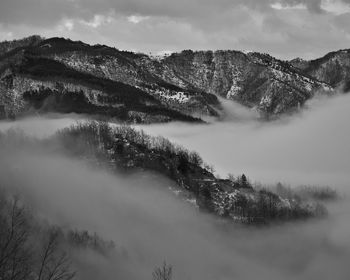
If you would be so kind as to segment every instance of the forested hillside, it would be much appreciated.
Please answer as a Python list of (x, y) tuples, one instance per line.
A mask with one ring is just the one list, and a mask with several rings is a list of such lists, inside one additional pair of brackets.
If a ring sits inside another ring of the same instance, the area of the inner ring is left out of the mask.
[(154, 57), (139, 53), (124, 51), (103, 45), (89, 45), (82, 42), (59, 38), (42, 39), (38, 35), (20, 40), (0, 43), (0, 117), (5, 118), (13, 118), (27, 113), (40, 112), (72, 112), (103, 116), (129, 122), (139, 122), (148, 123), (155, 122), (182, 121), (197, 122), (202, 117), (217, 117), (223, 112), (217, 97), (221, 97), (238, 102), (260, 113), (263, 118), (275, 118), (282, 114), (294, 112), (317, 93), (324, 94), (333, 94), (335, 88), (343, 87), (346, 91), (348, 84), (347, 50), (331, 53), (320, 59), (308, 62), (297, 59), (290, 61), (283, 61), (266, 54), (251, 52), (246, 53), (238, 51), (196, 51), (188, 50), (163, 57)]
[(305, 196), (295, 194), (288, 196), (279, 195), (265, 188), (256, 189), (249, 181), (246, 175), (242, 174), (236, 178), (220, 179), (213, 174), (213, 167), (205, 163), (197, 153), (191, 152), (180, 146), (173, 144), (166, 139), (161, 137), (154, 138), (127, 126), (119, 126), (113, 129), (105, 123), (90, 122), (85, 124), (81, 124), (62, 130), (53, 138), (49, 141), (59, 141), (63, 150), (69, 154), (91, 160), (97, 164), (104, 163), (112, 169), (130, 172), (138, 170), (155, 171), (175, 181), (180, 191), (186, 193), (187, 197), (194, 200), (196, 206), (207, 212), (239, 222), (256, 224), (320, 216), (326, 215), (326, 208), (316, 199), (304, 199)]

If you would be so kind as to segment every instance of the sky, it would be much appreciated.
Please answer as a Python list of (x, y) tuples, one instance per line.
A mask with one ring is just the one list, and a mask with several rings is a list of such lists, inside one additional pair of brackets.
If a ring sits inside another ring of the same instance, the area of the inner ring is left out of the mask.
[(290, 59), (299, 57), (311, 59), (322, 56), (327, 52), (350, 47), (350, 0), (13, 0), (0, 0), (0, 40), (12, 40), (35, 34), (47, 37), (60, 36), (82, 41), (92, 44), (106, 44), (120, 49), (146, 53), (159, 54), (187, 49), (206, 50), (229, 49), (266, 52), (282, 59)]

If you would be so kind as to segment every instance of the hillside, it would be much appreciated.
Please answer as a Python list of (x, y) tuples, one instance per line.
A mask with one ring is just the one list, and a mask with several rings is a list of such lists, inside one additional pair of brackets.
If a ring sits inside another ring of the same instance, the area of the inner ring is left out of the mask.
[(273, 221), (285, 221), (319, 216), (323, 216), (326, 212), (324, 206), (312, 199), (304, 199), (300, 196), (291, 194), (287, 197), (282, 196), (265, 189), (255, 189), (244, 174), (236, 178), (222, 179), (218, 178), (213, 174), (212, 167), (204, 163), (200, 156), (196, 152), (191, 152), (180, 146), (174, 145), (166, 139), (161, 137), (151, 137), (141, 131), (137, 131), (127, 126), (120, 126), (113, 128), (104, 123), (91, 122), (89, 123), (81, 124), (62, 130), (46, 144), (59, 142), (64, 153), (89, 160), (100, 166), (103, 162), (109, 168), (113, 170), (122, 170), (126, 172), (133, 172), (137, 170), (151, 171), (165, 176), (176, 182), (178, 186), (177, 192), (203, 210), (236, 222), (254, 224), (267, 223)]
[[(12, 118), (25, 113), (54, 111), (59, 112), (72, 112), (98, 115), (130, 122), (165, 122), (174, 120), (185, 121), (197, 121), (204, 116), (219, 116), (221, 108), (217, 96), (234, 100), (261, 113), (262, 116), (273, 117), (296, 110), (317, 92), (331, 92), (334, 86), (338, 86), (339, 81), (334, 81), (326, 74), (314, 69), (307, 63), (298, 64), (296, 60), (289, 62), (279, 60), (266, 54), (256, 53), (245, 53), (237, 51), (194, 51), (188, 50), (165, 57), (154, 57), (143, 54), (124, 51), (102, 45), (89, 45), (82, 42), (59, 38), (42, 39), (36, 35), (25, 39), (0, 43), (0, 117), (5, 118)], [(338, 77), (342, 80), (347, 78), (348, 69), (343, 67), (343, 75)]]
[(350, 91), (350, 50), (348, 49), (346, 50), (342, 50), (331, 52), (320, 58), (315, 60), (307, 61), (304, 60), (302, 64), (296, 62), (299, 60), (294, 60), (291, 62), (295, 67), (299, 67), (303, 72), (321, 81), (323, 81), (336, 88), (340, 88), (345, 91)]
[(246, 53), (235, 51), (218, 51), (194, 52), (189, 50), (173, 54), (163, 60), (155, 67), (157, 74), (167, 80), (189, 88), (194, 87), (221, 96), (225, 98), (234, 100), (250, 108), (254, 108), (264, 115), (269, 116), (277, 115), (291, 111), (303, 105), (317, 91), (321, 91), (332, 90), (327, 84), (314, 79), (306, 75), (288, 63), (274, 58), (267, 54), (255, 53)]
[[(213, 95), (185, 90), (164, 81), (138, 71), (133, 65), (129, 58), (130, 54), (102, 46), (89, 46), (81, 42), (74, 42), (63, 39), (54, 38), (24, 47), (14, 48), (0, 57), (0, 115), (6, 118), (17, 116), (30, 110), (82, 113), (100, 115), (125, 121), (136, 122), (164, 122), (173, 120), (197, 122), (201, 120), (190, 115), (217, 115), (214, 107), (218, 106), (218, 99)], [(90, 64), (85, 61), (80, 63), (85, 67), (73, 67), (57, 58), (69, 56), (71, 52), (79, 52), (79, 57), (69, 60), (73, 63), (79, 64), (81, 56), (91, 56), (95, 63)], [(114, 65), (109, 65), (109, 71), (113, 71), (113, 75), (102, 75), (97, 71), (90, 71), (89, 65), (93, 68), (97, 68), (105, 60), (114, 60)]]

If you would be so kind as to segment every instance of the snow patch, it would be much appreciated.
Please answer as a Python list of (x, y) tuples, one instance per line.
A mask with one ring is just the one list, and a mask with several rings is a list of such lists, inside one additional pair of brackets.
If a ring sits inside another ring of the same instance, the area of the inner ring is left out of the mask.
[(180, 103), (185, 103), (189, 101), (191, 99), (183, 92), (177, 92), (174, 94), (169, 94), (168, 92), (164, 91), (157, 90), (156, 93), (157, 94), (162, 98), (172, 101), (174, 101)]

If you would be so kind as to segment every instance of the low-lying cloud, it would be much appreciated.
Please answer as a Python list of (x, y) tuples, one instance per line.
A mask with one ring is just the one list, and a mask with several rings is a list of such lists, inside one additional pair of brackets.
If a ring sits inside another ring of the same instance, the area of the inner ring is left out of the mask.
[(145, 131), (154, 135), (162, 135), (190, 149), (198, 151), (206, 161), (214, 165), (218, 174), (224, 177), (229, 173), (238, 174), (245, 173), (254, 180), (261, 181), (265, 183), (288, 182), (293, 185), (304, 184), (316, 184), (341, 186), (346, 187), (350, 186), (350, 179), (348, 173), (350, 169), (350, 134), (348, 126), (350, 101), (350, 95), (342, 95), (332, 98), (317, 98), (307, 103), (309, 108), (297, 115), (272, 122), (260, 122), (255, 119), (255, 113), (234, 104), (226, 103), (227, 116), (226, 121), (213, 123), (209, 125), (200, 125), (196, 126), (183, 124), (158, 125), (142, 126)]
[(0, 169), (1, 185), (20, 193), (24, 201), (34, 209), (37, 215), (55, 224), (70, 228), (85, 229), (100, 234), (103, 238), (114, 240), (117, 246), (117, 255), (107, 260), (95, 255), (79, 255), (78, 274), (83, 279), (114, 279), (118, 277), (124, 279), (150, 279), (153, 268), (164, 260), (173, 265), (175, 279), (255, 279), (321, 279), (326, 275), (335, 279), (343, 279), (350, 271), (346, 264), (350, 255), (350, 249), (347, 239), (349, 215), (349, 206), (335, 207), (337, 212), (331, 212), (331, 216), (328, 220), (312, 221), (262, 229), (256, 228), (246, 229), (237, 225), (225, 225), (211, 217), (197, 211), (192, 205), (180, 200), (167, 189), (174, 183), (155, 174), (141, 173), (131, 175), (115, 174), (89, 167), (82, 161), (69, 159), (63, 156), (27, 148), (1, 150)]
[[(79, 272), (82, 279), (151, 279), (151, 271), (164, 260), (173, 265), (175, 279), (236, 279), (240, 280), (263, 279), (295, 279), (308, 280), (331, 279), (342, 280), (347, 278), (350, 272), (348, 264), (350, 249), (348, 238), (350, 231), (350, 207), (347, 198), (328, 206), (331, 211), (326, 219), (292, 223), (266, 228), (246, 228), (236, 225), (228, 225), (200, 212), (190, 204), (179, 199), (168, 188), (174, 184), (167, 179), (155, 174), (144, 172), (129, 175), (108, 172), (102, 169), (89, 167), (83, 160), (75, 160), (53, 152), (24, 145), (19, 146), (0, 146), (0, 184), (21, 193), (24, 200), (42, 217), (54, 223), (64, 226), (95, 231), (104, 238), (114, 240), (120, 253), (108, 260), (98, 259), (94, 255), (81, 257), (79, 266), (90, 269)], [(294, 118), (272, 123), (260, 123), (249, 112), (226, 115), (226, 121), (202, 126), (175, 124), (144, 126), (145, 131), (169, 137), (177, 142), (200, 152), (208, 162), (212, 163), (223, 177), (228, 172), (239, 173), (244, 172), (252, 178), (265, 183), (281, 180), (295, 185), (301, 183), (328, 184), (345, 192), (349, 179), (346, 172), (349, 168), (349, 138), (347, 122), (349, 115), (350, 96), (342, 96), (335, 98), (310, 104), (311, 109)], [(59, 128), (75, 120), (66, 119), (60, 124), (58, 119), (45, 120), (41, 118), (11, 123), (33, 132), (30, 124), (41, 123), (36, 127)]]

